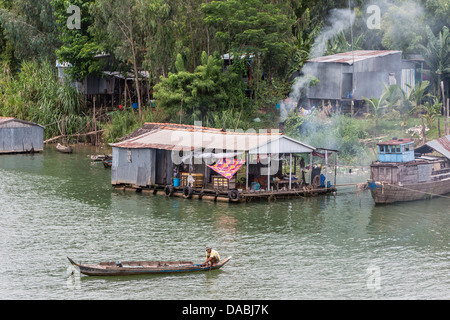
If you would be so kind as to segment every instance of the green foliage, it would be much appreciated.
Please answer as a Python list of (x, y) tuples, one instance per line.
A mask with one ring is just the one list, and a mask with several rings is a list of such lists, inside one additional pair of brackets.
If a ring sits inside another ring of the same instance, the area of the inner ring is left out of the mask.
[(440, 113), (440, 108), (442, 107), (442, 103), (439, 102), (439, 99), (435, 98), (434, 98), (433, 102), (426, 101), (421, 107), (422, 109), (425, 113), (420, 115), (422, 117), (426, 120), (428, 127), (428, 128), (432, 128), (435, 120), (439, 115)]
[(450, 83), (450, 33), (447, 26), (443, 27), (437, 36), (434, 35), (430, 27), (428, 25), (426, 30), (428, 41), (427, 46), (420, 46), (423, 57), (430, 70), (423, 70), (424, 73), (431, 77), (433, 91), (436, 97), (441, 98), (440, 85), (441, 81), (446, 81), (446, 86), (447, 90)]
[(109, 123), (104, 126), (104, 130), (103, 135), (105, 142), (111, 143), (116, 142), (119, 138), (123, 137), (128, 134), (139, 128), (141, 125), (138, 114), (131, 109), (127, 109), (129, 110), (117, 111), (111, 114)]
[(287, 65), (288, 59), (293, 52), (293, 47), (291, 27), (295, 21), (283, 12), (281, 4), (275, 4), (260, 0), (230, 0), (228, 1), (214, 1), (208, 4), (202, 5), (202, 10), (205, 16), (204, 20), (207, 24), (217, 28), (216, 37), (220, 39), (225, 45), (227, 52), (234, 55), (235, 59), (242, 54), (247, 55), (254, 56), (253, 65), (256, 81), (261, 77), (261, 70), (265, 70), (269, 77), (278, 74), (283, 74)]
[(385, 48), (392, 49), (401, 50), (404, 54), (409, 53), (416, 53), (419, 46), (423, 43), (424, 37), (425, 17), (424, 12), (420, 3), (413, 1), (397, 1), (388, 7), (387, 12), (382, 16), (383, 22), (381, 26), (383, 34), (382, 39), (382, 43)]
[[(344, 31), (340, 31), (335, 37), (327, 41), (327, 46), (326, 55), (331, 55), (333, 54), (347, 52), (352, 50), (352, 43), (348, 41)], [(363, 49), (362, 44), (362, 42), (364, 34), (360, 34), (360, 35), (356, 37), (353, 41), (353, 50), (361, 50)]]
[(180, 122), (194, 123), (194, 121), (202, 121), (206, 125), (213, 126), (217, 121), (217, 117), (216, 113), (222, 114), (229, 109), (242, 108), (245, 103), (243, 84), (237, 74), (233, 72), (231, 68), (223, 73), (222, 66), (222, 61), (219, 56), (209, 56), (203, 51), (201, 59), (202, 64), (197, 67), (193, 73), (185, 71), (180, 71), (176, 73), (169, 73), (167, 78), (162, 77), (160, 83), (156, 85), (154, 95), (158, 102), (158, 106), (162, 108), (169, 116), (171, 121)]
[(65, 130), (66, 134), (74, 134), (82, 131), (86, 129), (88, 118), (81, 111), (81, 98), (76, 89), (67, 83), (63, 84), (59, 82), (53, 64), (47, 62), (39, 63), (35, 61), (22, 62), (21, 72), (16, 75), (12, 75), (6, 68), (0, 75), (0, 115), (15, 117), (19, 119), (28, 120), (46, 126), (45, 137), (48, 138), (62, 134), (62, 120), (65, 114)]
[(119, 111), (115, 111), (109, 114), (109, 121), (103, 125), (104, 132), (102, 133), (104, 143), (112, 143), (116, 142), (121, 138), (131, 133), (140, 127), (146, 122), (162, 122), (166, 121), (165, 115), (161, 113), (151, 109), (143, 110), (143, 118), (141, 122), (139, 119), (139, 115), (136, 111), (131, 108), (127, 108)]
[(315, 113), (305, 117), (297, 113), (290, 113), (285, 123), (285, 133), (304, 142), (314, 146), (339, 150), (339, 157), (342, 163), (367, 164), (369, 155), (369, 149), (363, 144), (359, 141), (368, 137), (367, 128), (364, 123), (360, 120), (345, 116), (334, 115), (332, 118), (322, 119)]
[[(103, 66), (102, 60), (95, 57), (104, 50), (104, 46), (97, 42), (91, 32), (91, 28), (94, 22), (94, 18), (90, 11), (91, 5), (92, 7), (96, 0), (76, 0), (72, 1), (62, 0), (52, 0), (51, 2), (56, 20), (62, 45), (56, 52), (58, 59), (62, 62), (70, 63), (72, 67), (65, 70), (73, 79), (80, 80), (90, 76), (98, 76), (102, 70)], [(69, 29), (67, 26), (67, 20), (71, 14), (67, 12), (67, 7), (74, 5), (80, 7), (81, 29)]]
[(35, 59), (48, 59), (51, 61), (55, 61), (55, 51), (59, 46), (58, 32), (53, 14), (52, 8), (48, 0), (17, 0), (13, 1), (6, 1), (5, 5), (0, 5), (0, 24), (3, 30), (6, 39), (10, 40), (14, 47), (14, 53), (17, 58), (26, 60)]

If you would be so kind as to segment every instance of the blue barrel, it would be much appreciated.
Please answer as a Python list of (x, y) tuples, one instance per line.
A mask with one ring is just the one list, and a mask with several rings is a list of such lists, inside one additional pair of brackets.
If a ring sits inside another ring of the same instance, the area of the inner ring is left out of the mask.
[(133, 103), (132, 106), (133, 109), (138, 109), (138, 103)]
[(173, 182), (174, 187), (179, 187), (180, 185), (180, 178), (175, 178), (174, 177)]

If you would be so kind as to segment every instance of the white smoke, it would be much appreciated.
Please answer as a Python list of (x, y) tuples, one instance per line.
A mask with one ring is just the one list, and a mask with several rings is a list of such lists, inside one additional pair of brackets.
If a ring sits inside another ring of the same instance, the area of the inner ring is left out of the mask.
[(328, 16), (326, 25), (321, 31), (319, 35), (315, 40), (315, 42), (310, 53), (311, 58), (321, 57), (325, 52), (327, 47), (327, 41), (333, 38), (342, 31), (346, 30), (351, 27), (355, 20), (355, 14), (353, 10), (347, 9), (334, 9), (330, 11), (330, 15)]
[[(322, 57), (326, 50), (327, 41), (333, 38), (340, 32), (348, 29), (355, 22), (355, 14), (352, 10), (346, 9), (332, 9), (325, 25), (322, 29), (319, 35), (315, 40), (310, 53), (310, 57), (313, 58)], [(303, 75), (299, 76), (295, 80), (288, 98), (279, 102), (280, 106), (280, 121), (284, 121), (290, 112), (296, 108), (302, 94), (304, 88), (310, 83), (311, 77), (315, 68), (309, 64), (305, 64), (302, 70)]]

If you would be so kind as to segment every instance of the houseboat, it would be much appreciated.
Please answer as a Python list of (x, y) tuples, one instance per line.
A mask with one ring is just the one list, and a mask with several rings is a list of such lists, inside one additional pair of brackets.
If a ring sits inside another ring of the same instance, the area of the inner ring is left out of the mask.
[(189, 199), (193, 198), (232, 202), (242, 202), (256, 200), (311, 196), (321, 194), (335, 192), (336, 174), (329, 173), (332, 160), (337, 164), (337, 151), (317, 148), (289, 137), (275, 130), (264, 132), (252, 132), (226, 131), (221, 129), (166, 123), (147, 123), (130, 135), (125, 137), (119, 142), (112, 144), (111, 184), (118, 189), (130, 189), (138, 191), (164, 194), (169, 197), (177, 196)]
[(450, 193), (450, 135), (431, 141), (421, 147), (414, 149), (414, 139), (393, 139), (389, 141), (378, 143), (378, 149), (379, 155), (378, 160), (372, 163), (370, 177), (368, 185), (375, 203), (380, 204), (425, 199)]

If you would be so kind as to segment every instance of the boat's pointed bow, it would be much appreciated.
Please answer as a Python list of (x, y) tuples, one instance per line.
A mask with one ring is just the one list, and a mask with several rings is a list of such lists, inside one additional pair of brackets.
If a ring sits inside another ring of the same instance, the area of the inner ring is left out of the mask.
[(74, 262), (71, 258), (67, 257), (67, 258), (72, 265), (77, 266), (78, 266), (78, 264)]

